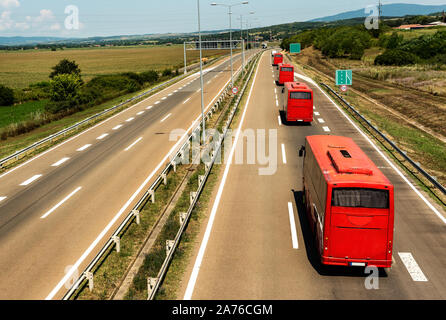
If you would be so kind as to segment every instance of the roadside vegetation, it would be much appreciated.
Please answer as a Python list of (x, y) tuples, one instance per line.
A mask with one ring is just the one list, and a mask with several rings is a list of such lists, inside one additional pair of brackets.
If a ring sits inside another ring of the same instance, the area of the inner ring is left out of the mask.
[[(136, 94), (179, 75), (183, 56), (179, 46), (146, 49), (140, 48), (87, 49), (66, 50), (61, 54), (57, 51), (57, 57), (68, 56), (77, 56), (84, 64), (64, 57), (52, 66), (48, 66), (49, 61), (54, 61), (54, 57), (50, 57), (54, 52), (39, 50), (35, 52), (0, 52), (0, 115), (0, 159), (13, 152), (54, 132), (53, 128), (61, 129), (82, 119), (76, 115), (90, 115), (122, 101)], [(1, 84), (2, 79), (11, 78), (11, 70), (15, 70), (16, 74), (26, 84), (14, 83), (11, 87)], [(198, 57), (196, 51), (190, 51), (188, 64), (194, 63)], [(222, 55), (226, 51), (208, 52), (206, 56), (214, 58)], [(91, 75), (92, 68), (103, 68), (101, 71), (110, 73)], [(40, 81), (33, 83), (33, 72), (38, 71)], [(139, 67), (135, 72), (133, 68), (124, 69), (133, 64)], [(154, 68), (150, 69), (142, 68), (143, 64)], [(42, 127), (50, 129), (37, 130)]]

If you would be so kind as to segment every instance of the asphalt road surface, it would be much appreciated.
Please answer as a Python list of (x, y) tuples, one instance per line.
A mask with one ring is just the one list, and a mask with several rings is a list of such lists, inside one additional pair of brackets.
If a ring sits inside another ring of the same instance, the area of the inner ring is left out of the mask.
[[(267, 133), (271, 129), (277, 131), (277, 171), (272, 175), (259, 175), (259, 169), (267, 167), (257, 160), (255, 164), (236, 164), (227, 165), (213, 203), (208, 222), (186, 281), (184, 299), (392, 299), (446, 299), (446, 226), (445, 213), (413, 185), (381, 151), (373, 145), (315, 84), (298, 74), (296, 80), (307, 82), (314, 91), (315, 121), (310, 125), (285, 125), (280, 118), (280, 111), (282, 107), (281, 88), (276, 85), (269, 51), (263, 54), (256, 74), (250, 99), (242, 119), (241, 129), (265, 129)], [(324, 267), (319, 264), (301, 201), (303, 160), (298, 157), (298, 151), (307, 135), (331, 134), (352, 137), (395, 186), (395, 231), (392, 269), (380, 269), (378, 281), (379, 289), (366, 289), (367, 275), (362, 267)], [(239, 138), (238, 143), (248, 140)]]
[[(68, 288), (64, 279), (67, 275), (76, 277), (76, 272), (82, 271), (95, 255), (167, 163), (169, 151), (180, 144), (175, 140), (170, 142), (170, 132), (175, 129), (188, 129), (201, 115), (201, 99), (199, 74), (195, 73), (156, 94), (58, 145), (9, 171), (0, 175), (0, 299), (42, 299), (61, 298)], [(204, 91), (205, 106), (211, 106), (214, 100), (229, 81), (230, 77), (229, 58), (208, 69), (204, 76)], [(234, 71), (240, 67), (241, 60), (239, 55), (234, 62)]]

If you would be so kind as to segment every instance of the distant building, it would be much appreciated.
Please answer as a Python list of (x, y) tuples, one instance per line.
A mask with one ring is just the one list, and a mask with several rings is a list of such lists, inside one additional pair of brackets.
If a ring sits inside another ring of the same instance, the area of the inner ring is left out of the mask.
[(436, 26), (446, 26), (446, 23), (445, 22), (437, 21), (435, 22), (429, 23), (429, 25)]
[(409, 25), (402, 25), (398, 27), (397, 27), (393, 29), (402, 30), (410, 30), (423, 29), (436, 26), (437, 25), (430, 25), (432, 24), (427, 25), (413, 24)]

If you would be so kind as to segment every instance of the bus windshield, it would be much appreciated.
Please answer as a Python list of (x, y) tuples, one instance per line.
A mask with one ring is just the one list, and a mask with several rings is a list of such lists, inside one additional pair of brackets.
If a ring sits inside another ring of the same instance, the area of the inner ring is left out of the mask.
[(290, 99), (308, 100), (311, 100), (311, 92), (291, 92), (290, 95)]
[(385, 209), (389, 209), (389, 194), (388, 190), (371, 189), (363, 188), (337, 188), (333, 189), (332, 200), (332, 206), (339, 207), (351, 207), (366, 208)]

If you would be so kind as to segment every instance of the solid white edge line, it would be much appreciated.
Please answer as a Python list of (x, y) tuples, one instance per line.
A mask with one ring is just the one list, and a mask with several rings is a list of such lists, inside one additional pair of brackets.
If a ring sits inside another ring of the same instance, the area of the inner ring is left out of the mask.
[[(80, 265), (89, 255), (125, 211), (132, 202), (149, 182), (160, 168), (162, 167), (169, 158), (173, 152), (177, 150), (179, 146), (183, 143), (188, 134), (201, 119), (201, 113), (186, 131), (186, 132), (170, 150), (157, 166), (129, 199), (122, 207), (109, 223), (78, 259), (65, 274), (63, 278), (61, 279), (47, 296), (44, 300), (52, 300), (54, 297), (68, 280), (72, 279), (73, 275), (78, 269)], [(212, 99), (210, 104), (206, 107), (205, 111), (207, 111), (230, 82), (230, 78), (223, 86), (216, 96)]]
[(411, 277), (413, 281), (420, 282), (427, 282), (428, 280), (422, 271), (418, 264), (410, 252), (398, 252), (400, 258), (405, 266)]
[(170, 113), (166, 116), (160, 121), (161, 123), (168, 119), (172, 114), (173, 113)]
[(42, 216), (41, 215), (41, 219), (45, 219), (47, 217), (63, 204), (73, 196), (80, 190), (82, 189), (82, 187), (78, 187), (71, 193), (62, 200), (47, 212)]
[(285, 146), (282, 142), (281, 147), (282, 153), (283, 163), (286, 164), (287, 162), (285, 147)]
[(126, 148), (124, 151), (128, 151), (129, 150), (135, 145), (142, 140), (142, 137), (139, 138)]
[(76, 151), (80, 152), (85, 150), (91, 146), (91, 144), (87, 144), (83, 146), (76, 150)]
[(241, 130), (244, 120), (250, 101), (253, 88), (256, 81), (257, 76), (260, 63), (257, 66), (255, 75), (251, 86), (249, 95), (247, 99), (246, 106), (241, 117), (240, 122), (233, 145), (232, 146), (221, 182), (220, 183), (216, 198), (214, 202), (204, 236), (189, 280), (183, 300), (191, 300), (195, 285), (207, 245), (219, 205), (221, 199), (225, 184), (229, 171), (240, 134)]
[(278, 122), (280, 127), (282, 125), (281, 118), (280, 114), (278, 117)]
[(35, 181), (41, 177), (42, 177), (42, 174), (37, 174), (30, 178), (20, 184), (20, 186), (26, 186), (30, 184)]
[(437, 216), (441, 220), (446, 224), (446, 217), (443, 216), (421, 193), (396, 166), (379, 148), (359, 127), (355, 124), (353, 120), (349, 118), (345, 112), (334, 102), (331, 98), (319, 85), (312, 81), (315, 86), (326, 96), (337, 109), (351, 124), (369, 143), (378, 153), (394, 170), (409, 186), (419, 197)]
[(183, 104), (187, 103), (191, 98), (190, 96), (189, 98), (184, 101)]
[(288, 202), (289, 219), (290, 221), (291, 234), (293, 249), (298, 249), (298, 243), (296, 226), (295, 222), (293, 206), (291, 202)]
[(58, 167), (59, 166), (70, 159), (71, 158), (65, 157), (55, 163), (50, 166), (54, 167)]

